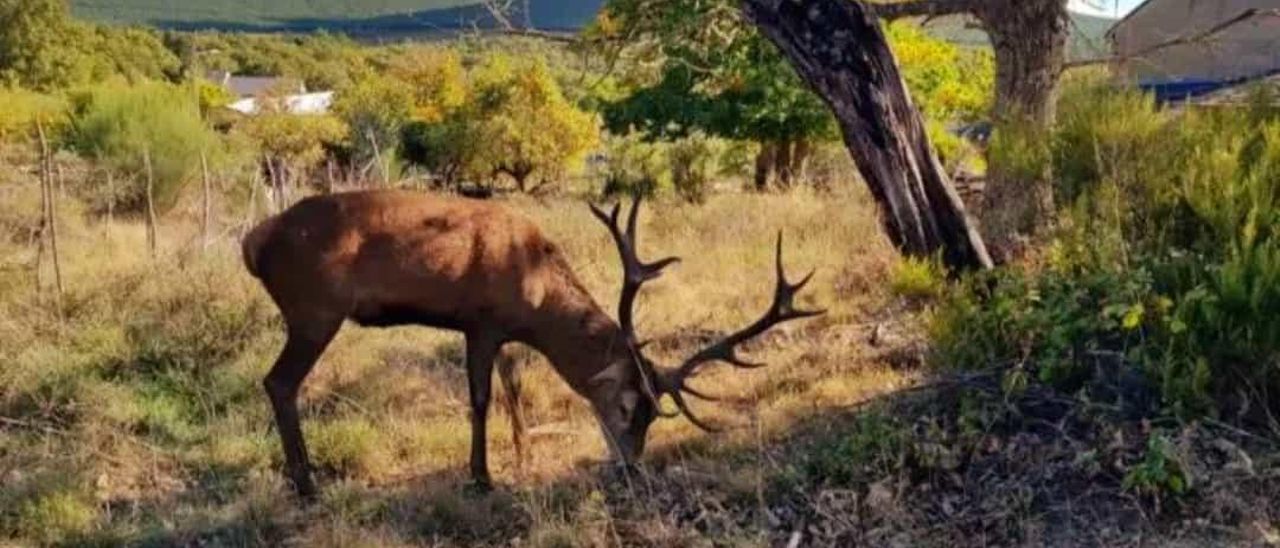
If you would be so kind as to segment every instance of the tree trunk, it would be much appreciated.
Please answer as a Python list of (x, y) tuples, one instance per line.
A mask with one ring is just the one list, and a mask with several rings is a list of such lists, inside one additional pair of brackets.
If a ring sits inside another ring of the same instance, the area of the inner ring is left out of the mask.
[(766, 191), (774, 172), (775, 166), (774, 162), (776, 155), (776, 143), (770, 142), (761, 142), (761, 147), (755, 159), (754, 182), (754, 187), (757, 192), (762, 192)]
[(785, 140), (779, 142), (775, 149), (775, 156), (773, 162), (778, 175), (779, 186), (784, 189), (790, 189), (793, 182), (793, 152), (794, 142), (789, 140)]
[[(1065, 60), (1070, 21), (1065, 0), (986, 0), (976, 12), (990, 38), (996, 57), (996, 84), (993, 117), (999, 142), (1022, 149), (1016, 155), (996, 155), (991, 158), (982, 209), (985, 231), (998, 255), (1006, 258), (1017, 255), (1017, 240), (1032, 236), (1050, 225), (1055, 211), (1049, 159), (1043, 152), (1045, 133), (1051, 126), (1055, 113), (1056, 92)], [(1023, 160), (1031, 165), (1008, 165), (1003, 160), (1011, 157)]]
[(992, 265), (984, 244), (933, 151), (918, 111), (913, 106), (901, 75), (876, 18), (858, 0), (743, 0), (743, 9), (750, 20), (781, 49), (801, 77), (830, 105), (839, 123), (847, 147), (881, 209), (886, 230), (892, 242), (905, 254), (925, 258), (940, 253), (944, 263), (953, 271), (987, 268)]
[(811, 142), (806, 139), (799, 139), (795, 143), (791, 159), (791, 170), (793, 178), (803, 183), (808, 179), (807, 173), (808, 161), (812, 155), (813, 149)]

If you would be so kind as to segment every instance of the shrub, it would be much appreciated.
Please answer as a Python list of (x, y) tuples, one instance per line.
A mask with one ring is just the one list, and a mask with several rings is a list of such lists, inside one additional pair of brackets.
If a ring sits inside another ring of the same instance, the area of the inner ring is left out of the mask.
[(81, 494), (71, 491), (62, 490), (37, 497), (22, 504), (18, 511), (20, 532), (23, 536), (50, 544), (71, 541), (88, 534), (98, 521), (98, 509)]
[(307, 421), (305, 438), (314, 456), (313, 458), (317, 465), (331, 469), (342, 475), (368, 478), (386, 472), (392, 457), (383, 434), (367, 420), (360, 418), (344, 418), (312, 425), (315, 421)]
[(890, 288), (893, 293), (901, 297), (912, 300), (931, 299), (941, 296), (945, 288), (945, 273), (939, 261), (913, 258), (905, 258), (893, 268), (890, 279)]
[(55, 96), (17, 89), (0, 89), (0, 101), (5, 107), (0, 113), (0, 144), (27, 143), (34, 141), (37, 122), (44, 124), (46, 131), (53, 135), (59, 132), (66, 122), (65, 112), (66, 106), (63, 100)]
[(674, 189), (679, 197), (686, 202), (699, 204), (704, 202), (709, 191), (710, 182), (709, 177), (714, 170), (713, 166), (715, 158), (713, 143), (709, 138), (701, 135), (693, 135), (672, 144), (668, 153), (671, 167), (671, 178)]
[(1148, 99), (1129, 92), (1094, 88), (1068, 93), (1068, 97), (1086, 104), (1064, 104), (1062, 120), (1051, 138), (1061, 197), (1067, 198), (1057, 239), (1042, 270), (998, 272), (974, 277), (949, 294), (932, 318), (937, 362), (964, 367), (1010, 366), (1007, 386), (1019, 386), (1032, 379), (1074, 391), (1096, 377), (1102, 357), (1118, 357), (1160, 391), (1168, 410), (1181, 415), (1245, 413), (1245, 419), (1268, 422), (1280, 409), (1280, 318), (1280, 232), (1274, 228), (1280, 220), (1280, 124), (1262, 111), (1157, 113)]
[(164, 209), (175, 204), (182, 188), (199, 167), (201, 154), (209, 154), (219, 147), (218, 135), (202, 121), (199, 103), (186, 88), (159, 83), (147, 83), (137, 85), (107, 84), (77, 93), (72, 100), (73, 112), (71, 134), (71, 145), (83, 155), (100, 160), (116, 171), (128, 175), (121, 182), (125, 208), (139, 209), (144, 205), (148, 161), (155, 183), (154, 192), (157, 208)]

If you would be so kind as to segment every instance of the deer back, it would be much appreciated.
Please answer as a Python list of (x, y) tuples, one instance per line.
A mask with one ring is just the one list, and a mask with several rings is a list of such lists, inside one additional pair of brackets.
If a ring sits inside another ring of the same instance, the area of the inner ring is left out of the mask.
[(528, 220), (490, 202), (401, 191), (374, 191), (311, 197), (259, 225), (243, 240), (246, 267), (262, 281), (287, 317), (317, 309), (346, 316), (366, 325), (421, 324), (460, 330), (483, 323), (516, 332), (539, 320), (544, 309), (589, 299), (554, 245)]

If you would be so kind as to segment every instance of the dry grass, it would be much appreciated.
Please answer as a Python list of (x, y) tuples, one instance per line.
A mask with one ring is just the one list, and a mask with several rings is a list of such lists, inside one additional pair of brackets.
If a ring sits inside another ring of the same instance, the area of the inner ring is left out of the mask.
[[(661, 420), (651, 434), (650, 472), (636, 484), (610, 478), (597, 467), (605, 448), (587, 408), (538, 357), (522, 366), (532, 438), (530, 459), (517, 474), (507, 424), (496, 405), (490, 442), (492, 466), (502, 489), (486, 497), (463, 492), (469, 433), (460, 335), (420, 328), (344, 329), (304, 386), (304, 424), (325, 492), (319, 505), (298, 508), (277, 472), (281, 457), (260, 380), (283, 340), (275, 310), (240, 265), (234, 240), (227, 238), (202, 255), (193, 249), (194, 226), (176, 215), (164, 226), (163, 256), (154, 262), (146, 257), (142, 227), (126, 222), (110, 228), (70, 215), (62, 226), (67, 318), (59, 322), (34, 292), (34, 249), (21, 240), (0, 242), (0, 417), (0, 537), (20, 544), (102, 542), (107, 543), (242, 545), (290, 543), (342, 546), (513, 544), (544, 546), (705, 544), (713, 531), (724, 544), (767, 545), (771, 526), (763, 516), (745, 520), (722, 505), (758, 504), (787, 465), (768, 460), (769, 448), (796, 424), (901, 386), (907, 380), (864, 347), (870, 317), (892, 299), (881, 283), (897, 263), (861, 193), (822, 195), (799, 192), (786, 195), (723, 194), (698, 207), (658, 202), (647, 209), (642, 230), (642, 254), (680, 254), (686, 260), (641, 296), (637, 321), (645, 335), (660, 338), (653, 357), (671, 363), (691, 350), (692, 333), (733, 329), (762, 311), (770, 296), (772, 240), (779, 229), (786, 234), (786, 261), (794, 276), (816, 267), (818, 275), (805, 304), (831, 309), (824, 319), (788, 327), (752, 348), (752, 357), (771, 363), (770, 369), (746, 373), (718, 369), (699, 381), (738, 401), (702, 410), (707, 417), (736, 427), (711, 438), (682, 420)], [(586, 286), (610, 310), (615, 301), (619, 270), (606, 234), (579, 200), (520, 198), (509, 205), (533, 217), (563, 248)], [(694, 519), (680, 512), (700, 504), (710, 517)]]

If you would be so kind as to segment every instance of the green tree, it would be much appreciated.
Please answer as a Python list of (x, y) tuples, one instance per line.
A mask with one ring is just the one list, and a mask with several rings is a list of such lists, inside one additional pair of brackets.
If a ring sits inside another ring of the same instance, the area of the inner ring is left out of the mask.
[(277, 192), (276, 201), (281, 200), (286, 187), (296, 182), (304, 174), (318, 165), (326, 157), (326, 149), (338, 145), (347, 135), (347, 129), (340, 119), (327, 115), (313, 116), (298, 115), (273, 111), (266, 111), (243, 120), (236, 126), (236, 132), (250, 140), (262, 154), (264, 165), (270, 176), (270, 185)]
[(80, 75), (87, 71), (86, 60), (77, 47), (85, 34), (84, 30), (72, 20), (66, 0), (0, 0), (0, 80), (8, 84), (43, 90), (64, 86), (83, 79)]
[(455, 51), (443, 48), (418, 46), (410, 49), (392, 59), (388, 67), (388, 74), (408, 86), (413, 98), (412, 118), (416, 121), (430, 124), (439, 122), (462, 106), (466, 102), (467, 89), (466, 74), (461, 58)]
[(566, 100), (544, 62), (540, 60), (516, 64), (504, 57), (493, 56), (472, 75), (473, 83), (466, 115), (472, 122), (472, 141), (481, 147), (472, 159), (471, 172), (481, 175), (505, 175), (510, 177), (521, 191), (527, 191), (530, 180), (536, 176), (544, 182), (565, 172), (583, 160), (586, 152), (598, 142), (599, 130), (593, 116), (580, 110)]
[[(718, 3), (656, 3), (633, 0), (611, 0), (587, 36), (608, 50), (624, 48), (638, 66), (653, 65), (660, 67), (655, 76), (637, 70), (633, 91), (623, 99), (605, 102), (602, 111), (607, 128), (614, 133), (642, 132), (650, 139), (680, 139), (695, 132), (760, 143), (755, 179), (757, 188), (764, 188), (775, 172), (785, 185), (803, 168), (813, 140), (830, 139), (835, 133), (828, 108), (802, 84), (792, 69), (763, 38), (743, 27), (734, 13)], [(621, 37), (645, 36), (639, 41), (620, 41)]]
[(403, 127), (409, 120), (414, 107), (414, 98), (412, 92), (400, 82), (384, 76), (376, 76), (363, 79), (353, 86), (339, 93), (333, 111), (346, 125), (349, 132), (348, 141), (353, 160), (363, 165), (378, 161), (385, 180), (389, 173), (389, 167), (398, 152)]

